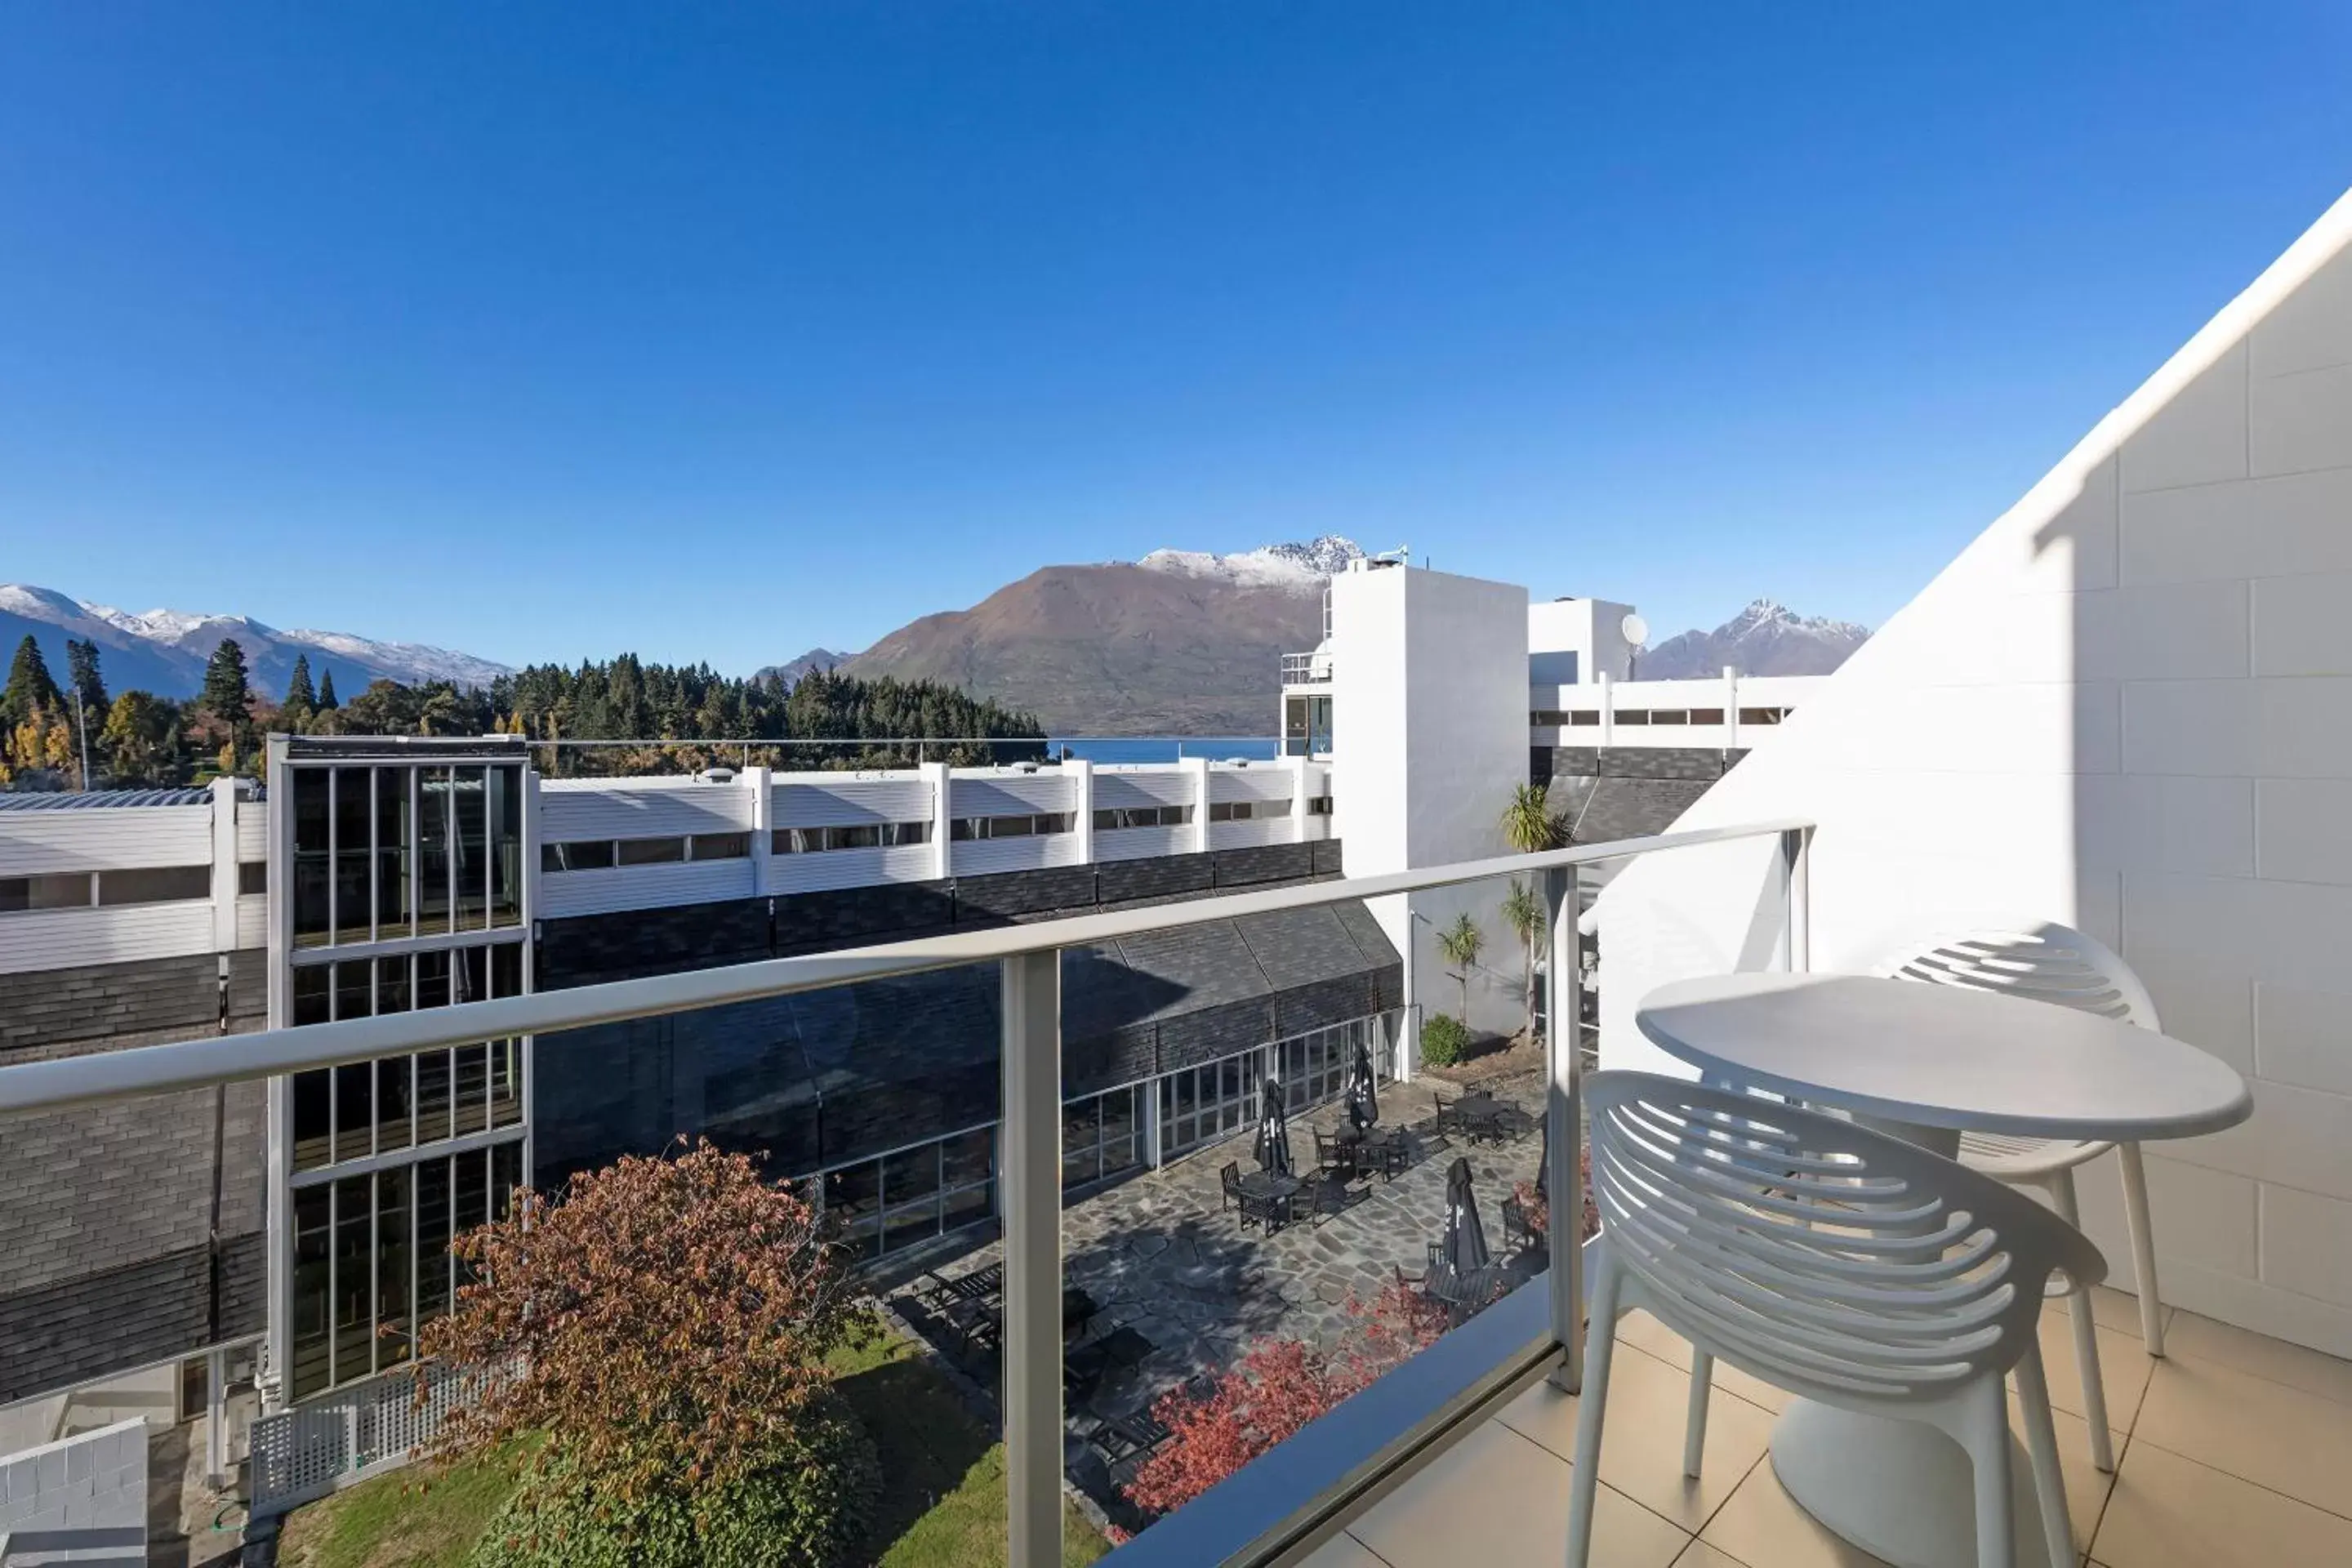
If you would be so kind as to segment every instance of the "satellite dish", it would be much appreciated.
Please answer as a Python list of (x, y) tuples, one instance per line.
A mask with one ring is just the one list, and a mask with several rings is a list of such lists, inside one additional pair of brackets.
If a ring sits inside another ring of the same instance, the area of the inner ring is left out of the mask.
[(1645, 647), (1649, 630), (1645, 620), (1637, 613), (1629, 612), (1622, 618), (1621, 632), (1626, 641), (1636, 647)]

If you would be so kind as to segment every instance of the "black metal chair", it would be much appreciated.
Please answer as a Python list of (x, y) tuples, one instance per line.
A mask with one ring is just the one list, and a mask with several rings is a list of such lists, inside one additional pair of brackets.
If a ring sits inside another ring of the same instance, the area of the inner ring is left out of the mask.
[(1242, 1208), (1245, 1215), (1238, 1162), (1229, 1162), (1221, 1168), (1220, 1178), (1223, 1201), (1221, 1212), (1228, 1212)]
[(1525, 1250), (1538, 1244), (1540, 1236), (1529, 1225), (1527, 1206), (1514, 1194), (1504, 1198), (1501, 1207), (1504, 1234), (1507, 1248), (1514, 1252)]
[(1433, 1092), (1433, 1115), (1432, 1127), (1438, 1135), (1443, 1136), (1451, 1131), (1464, 1131), (1461, 1121), (1455, 1110), (1456, 1101), (1448, 1101)]
[(1354, 1146), (1334, 1136), (1328, 1135), (1319, 1130), (1314, 1130), (1314, 1135), (1318, 1176), (1342, 1179), (1354, 1175), (1357, 1168)]
[(1241, 1223), (1245, 1230), (1255, 1222), (1266, 1235), (1271, 1235), (1287, 1216), (1290, 1200), (1264, 1193), (1253, 1193), (1242, 1188), (1235, 1193), (1240, 1205)]

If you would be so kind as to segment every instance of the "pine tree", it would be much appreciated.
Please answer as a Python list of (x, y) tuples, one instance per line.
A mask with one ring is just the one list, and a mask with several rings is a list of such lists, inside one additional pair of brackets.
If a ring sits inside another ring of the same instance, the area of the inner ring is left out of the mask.
[(94, 718), (105, 714), (110, 708), (110, 700), (100, 669), (99, 647), (89, 639), (69, 639), (66, 645), (69, 669), (69, 687), (79, 695), (86, 712)]
[(331, 668), (320, 673), (315, 703), (316, 710), (320, 711), (335, 710), (339, 706)]
[(299, 730), (318, 708), (318, 699), (312, 686), (307, 655), (298, 654), (290, 673), (281, 710), (281, 717), (289, 731)]
[(226, 723), (240, 728), (249, 721), (248, 705), (250, 694), (247, 666), (241, 647), (235, 639), (223, 639), (207, 661), (199, 700), (202, 706)]
[(30, 721), (37, 711), (56, 709), (62, 696), (47, 665), (34, 635), (27, 633), (16, 650), (5, 689), (0, 690), (0, 718), (5, 718), (5, 728), (12, 731)]

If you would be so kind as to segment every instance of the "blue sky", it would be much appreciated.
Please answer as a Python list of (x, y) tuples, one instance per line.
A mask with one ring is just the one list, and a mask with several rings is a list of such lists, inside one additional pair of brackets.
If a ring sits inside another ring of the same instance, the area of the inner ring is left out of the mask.
[(637, 651), (742, 671), (815, 645), (858, 647), (918, 614), (967, 605), (1038, 565), (1341, 532), (1454, 569), (1640, 602), (1661, 632), (1721, 620), (1754, 594), (1874, 623), (1895, 607), (2352, 182), (2352, 8), (2337, 4), (1395, 5), (857, 3), (620, 7), (566, 5), (39, 5), (11, 7), (0, 60), (0, 575), (142, 609), (160, 603), (445, 644), (510, 661)]

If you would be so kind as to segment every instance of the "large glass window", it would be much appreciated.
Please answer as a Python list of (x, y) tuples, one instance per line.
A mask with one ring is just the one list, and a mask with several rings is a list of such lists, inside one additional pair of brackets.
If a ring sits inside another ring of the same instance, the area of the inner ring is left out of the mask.
[(99, 875), (98, 903), (102, 906), (131, 905), (155, 902), (210, 899), (212, 868), (204, 866), (105, 870)]
[(494, 928), (520, 924), (522, 833), (521, 772), (516, 767), (492, 766), (488, 771), (490, 892), (490, 923)]
[(293, 883), (293, 923), (297, 945), (321, 945), (331, 938), (330, 889), (331, 879), (330, 828), (329, 771), (320, 768), (295, 768), (291, 779), (294, 851)]
[(330, 774), (333, 847), (334, 940), (341, 944), (373, 941), (373, 898), (371, 891), (373, 769), (339, 766)]
[(332, 1382), (328, 1331), (330, 1309), (331, 1229), (331, 1188), (321, 1185), (296, 1191), (293, 1203), (294, 1258), (290, 1326), (292, 1343), (289, 1392), (297, 1400), (327, 1387)]
[(452, 849), (455, 835), (455, 816), (450, 769), (437, 767), (418, 769), (418, 934), (446, 934), (451, 928)]
[(395, 940), (412, 935), (413, 861), (412, 837), (415, 783), (414, 771), (407, 768), (382, 768), (375, 770), (374, 795), (375, 832), (374, 837), (376, 930), (379, 940)]
[(477, 765), (451, 769), (455, 832), (455, 902), (457, 930), (470, 931), (487, 930), (490, 876), (486, 769)]

